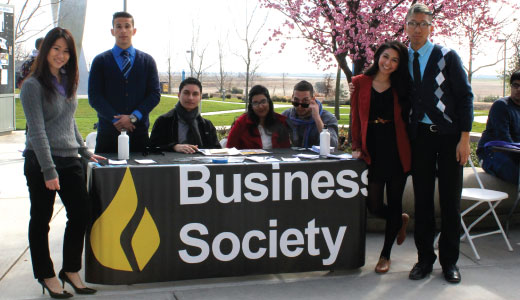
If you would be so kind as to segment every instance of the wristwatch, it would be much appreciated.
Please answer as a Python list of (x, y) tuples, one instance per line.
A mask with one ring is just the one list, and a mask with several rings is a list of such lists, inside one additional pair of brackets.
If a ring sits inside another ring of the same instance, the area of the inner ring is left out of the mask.
[(134, 114), (131, 114), (130, 116), (129, 114), (129, 118), (132, 124), (135, 124), (136, 123), (138, 119), (137, 118)]

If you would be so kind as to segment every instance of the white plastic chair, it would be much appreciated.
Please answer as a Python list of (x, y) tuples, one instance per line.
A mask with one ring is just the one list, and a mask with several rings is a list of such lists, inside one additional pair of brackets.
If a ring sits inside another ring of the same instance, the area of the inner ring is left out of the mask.
[(91, 149), (95, 149), (96, 144), (97, 132), (90, 132), (86, 137), (86, 144), (87, 148)]
[[(473, 239), (494, 234), (502, 234), (509, 250), (510, 251), (514, 251), (510, 244), (497, 215), (495, 209), (504, 199), (508, 198), (508, 194), (504, 192), (486, 189), (485, 189), (476, 169), (470, 157), (469, 161), (480, 187), (480, 188), (462, 188), (461, 200), (473, 201), (477, 202), (472, 205), (461, 213), (461, 224), (464, 231), (464, 235), (462, 235), (461, 240), (467, 237), (469, 243), (477, 259), (480, 260), (480, 257), (473, 242)], [(469, 234), (472, 228), (490, 213), (493, 215), (498, 226), (498, 230), (473, 235)], [(468, 226), (467, 227), (464, 221), (464, 216), (466, 215), (478, 206), (485, 203), (490, 207), (484, 213)]]
[(220, 144), (222, 148), (226, 148), (227, 144), (227, 138), (222, 138), (224, 139), (220, 140)]

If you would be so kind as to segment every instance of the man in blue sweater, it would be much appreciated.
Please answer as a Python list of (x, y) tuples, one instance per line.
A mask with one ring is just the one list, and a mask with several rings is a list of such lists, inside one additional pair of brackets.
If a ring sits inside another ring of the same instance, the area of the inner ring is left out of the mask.
[(439, 244), (439, 259), (445, 279), (451, 283), (459, 283), (462, 277), (456, 265), (459, 256), (460, 234), (460, 204), (462, 185), (463, 166), (467, 161), (470, 153), (469, 136), (472, 127), (473, 113), (473, 94), (460, 58), (455, 51), (430, 42), (429, 37), (433, 29), (433, 13), (425, 4), (414, 4), (409, 10), (406, 17), (405, 30), (410, 40), (409, 53), (409, 70), (414, 82), (410, 91), (411, 110), (410, 119), (410, 137), (412, 148), (412, 172), (415, 201), (415, 242), (418, 252), (418, 261), (409, 274), (409, 279), (416, 280), (424, 278), (432, 272), (432, 266), (437, 257), (434, 251), (435, 225), (434, 202), (435, 181), (438, 177), (438, 184), (441, 219), (441, 229)]
[(93, 61), (89, 76), (88, 96), (90, 105), (97, 111), (99, 120), (95, 153), (117, 153), (117, 138), (122, 130), (126, 130), (130, 138), (130, 151), (135, 152), (143, 151), (149, 142), (148, 130), (149, 126), (149, 113), (160, 102), (160, 90), (158, 73), (155, 60), (149, 55), (132, 47), (132, 38), (136, 33), (133, 16), (126, 12), (118, 12), (113, 15), (111, 34), (115, 37), (115, 47), (96, 56)]
[(485, 146), (486, 143), (492, 141), (502, 141), (510, 143), (520, 143), (520, 70), (513, 73), (510, 78), (511, 96), (499, 99), (494, 102), (490, 109), (485, 131), (483, 132), (478, 144), (477, 155), (483, 162), (482, 167), (486, 172), (511, 183), (517, 184), (519, 175), (519, 156), (511, 153), (494, 151)]

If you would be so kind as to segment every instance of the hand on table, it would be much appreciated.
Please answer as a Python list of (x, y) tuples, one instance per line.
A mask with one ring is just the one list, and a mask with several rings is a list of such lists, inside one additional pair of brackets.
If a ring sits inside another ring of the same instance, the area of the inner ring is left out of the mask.
[(97, 162), (100, 160), (106, 160), (106, 158), (102, 156), (94, 154), (93, 154), (90, 159), (90, 161), (98, 163)]
[(197, 145), (183, 144), (177, 144), (173, 147), (174, 151), (183, 153), (192, 154), (198, 151), (198, 147)]

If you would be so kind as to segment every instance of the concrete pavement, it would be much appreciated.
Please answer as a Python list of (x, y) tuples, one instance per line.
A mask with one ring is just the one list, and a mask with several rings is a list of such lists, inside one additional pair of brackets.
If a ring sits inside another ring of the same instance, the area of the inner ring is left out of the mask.
[[(392, 266), (389, 274), (379, 275), (373, 271), (382, 247), (383, 233), (367, 233), (366, 250), (366, 265), (359, 269), (347, 271), (276, 274), (194, 280), (145, 284), (111, 286), (105, 285), (90, 285), (100, 291), (88, 299), (184, 299), (188, 300), (201, 299), (416, 299), (520, 299), (520, 224), (513, 224), (509, 239), (515, 251), (509, 252), (501, 236), (495, 235), (477, 239), (475, 243), (482, 259), (476, 260), (467, 242), (462, 242), (459, 263), (463, 282), (456, 286), (444, 281), (439, 264), (435, 264), (433, 274), (424, 280), (414, 281), (408, 280), (408, 273), (416, 260), (416, 251), (411, 232), (403, 245), (393, 247)], [(33, 278), (27, 239), (27, 228), (29, 216), (29, 200), (23, 172), (23, 160), (20, 152), (23, 148), (24, 138), (23, 131), (0, 136), (0, 299), (48, 299), (48, 295), (41, 295), (41, 288)], [(56, 271), (60, 270), (62, 240), (66, 217), (59, 199), (55, 206), (55, 214), (51, 223), (50, 244)], [(74, 298), (87, 298), (77, 294)], [(66, 286), (67, 291), (72, 292), (70, 286)]]

